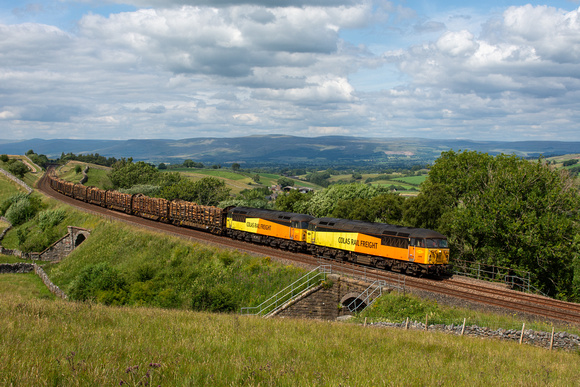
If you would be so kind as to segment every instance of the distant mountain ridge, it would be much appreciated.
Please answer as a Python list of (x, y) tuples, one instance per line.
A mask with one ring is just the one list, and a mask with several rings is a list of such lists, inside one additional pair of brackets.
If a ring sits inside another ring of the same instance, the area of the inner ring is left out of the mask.
[(129, 158), (155, 163), (180, 163), (187, 159), (207, 163), (226, 164), (235, 162), (248, 165), (295, 165), (299, 164), (322, 165), (333, 165), (386, 164), (398, 162), (433, 162), (443, 151), (454, 150), (472, 150), (493, 154), (504, 153), (527, 157), (533, 157), (580, 153), (580, 142), (532, 141), (504, 142), (410, 138), (374, 138), (341, 136), (301, 137), (282, 135), (265, 135), (231, 138), (193, 138), (177, 140), (162, 139), (134, 140), (81, 140), (59, 139), (50, 140), (36, 139), (20, 141), (0, 140), (0, 154), (23, 154), (31, 149), (40, 154), (44, 154), (51, 158), (59, 157), (63, 153), (85, 154), (96, 153), (106, 157)]

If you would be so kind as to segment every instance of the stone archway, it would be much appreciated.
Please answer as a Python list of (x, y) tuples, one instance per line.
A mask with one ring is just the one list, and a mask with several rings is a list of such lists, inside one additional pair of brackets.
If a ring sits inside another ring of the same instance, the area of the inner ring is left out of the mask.
[(78, 246), (86, 240), (86, 238), (84, 234), (80, 233), (81, 234), (78, 234), (74, 241), (74, 248), (78, 247)]
[(357, 293), (351, 292), (342, 297), (341, 301), (341, 305), (346, 308), (348, 307), (351, 312), (355, 312), (363, 310), (367, 305), (364, 300), (363, 300), (359, 298), (360, 294), (361, 293)]

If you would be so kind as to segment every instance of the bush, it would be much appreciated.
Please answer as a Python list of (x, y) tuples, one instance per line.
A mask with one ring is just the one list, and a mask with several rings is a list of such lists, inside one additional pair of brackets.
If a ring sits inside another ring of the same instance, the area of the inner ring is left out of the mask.
[(118, 270), (110, 266), (106, 262), (93, 265), (88, 265), (80, 272), (70, 285), (68, 293), (71, 299), (83, 301), (92, 300), (103, 303), (107, 305), (121, 305), (127, 303), (127, 286), (126, 282)]
[(26, 165), (19, 161), (15, 161), (11, 163), (10, 163), (7, 169), (12, 174), (18, 177), (19, 178), (23, 178), (25, 174), (29, 171), (28, 167)]
[(53, 210), (48, 210), (40, 212), (38, 216), (38, 224), (42, 231), (46, 231), (46, 230), (55, 226), (61, 223), (65, 219), (66, 215), (66, 211), (63, 209), (57, 209)]
[(16, 226), (24, 223), (34, 216), (35, 212), (34, 206), (28, 198), (24, 198), (19, 200), (11, 205), (6, 211), (5, 216), (12, 225)]
[(8, 155), (4, 154), (3, 154), (1, 155), (0, 156), (0, 161), (5, 162), (5, 163), (9, 161), (9, 159)]

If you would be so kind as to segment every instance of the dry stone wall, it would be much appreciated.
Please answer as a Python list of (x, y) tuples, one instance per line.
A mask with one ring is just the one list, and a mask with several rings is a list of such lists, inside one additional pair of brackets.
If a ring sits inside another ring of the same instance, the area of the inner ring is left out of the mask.
[[(427, 326), (427, 331), (438, 331), (457, 335), (461, 335), (463, 330), (463, 335), (475, 337), (488, 338), (515, 341), (519, 342), (521, 337), (522, 343), (529, 344), (546, 348), (550, 348), (552, 340), (552, 333), (532, 330), (524, 330), (523, 337), (521, 330), (511, 330), (501, 329), (493, 330), (489, 328), (473, 325), (464, 327), (461, 325), (449, 325), (437, 324)], [(552, 347), (569, 350), (580, 350), (580, 336), (564, 332), (558, 332), (554, 334)], [(407, 327), (406, 322), (402, 323), (377, 322), (369, 324), (369, 326), (380, 327), (388, 327), (404, 329)], [(420, 322), (409, 322), (408, 329), (425, 331), (425, 324)]]

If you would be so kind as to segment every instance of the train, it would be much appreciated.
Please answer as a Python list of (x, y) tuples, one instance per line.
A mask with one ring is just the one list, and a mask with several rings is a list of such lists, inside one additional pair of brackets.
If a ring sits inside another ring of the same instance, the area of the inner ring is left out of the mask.
[(448, 273), (450, 252), (446, 236), (433, 230), (370, 222), (325, 217), (319, 218), (304, 214), (246, 207), (230, 207), (224, 208), (196, 204), (192, 202), (151, 197), (141, 194), (130, 194), (77, 184), (60, 179), (50, 171), (47, 175), (51, 189), (78, 200), (128, 214), (182, 227), (187, 227), (234, 239), (341, 261), (346, 261), (413, 275), (443, 275)]

